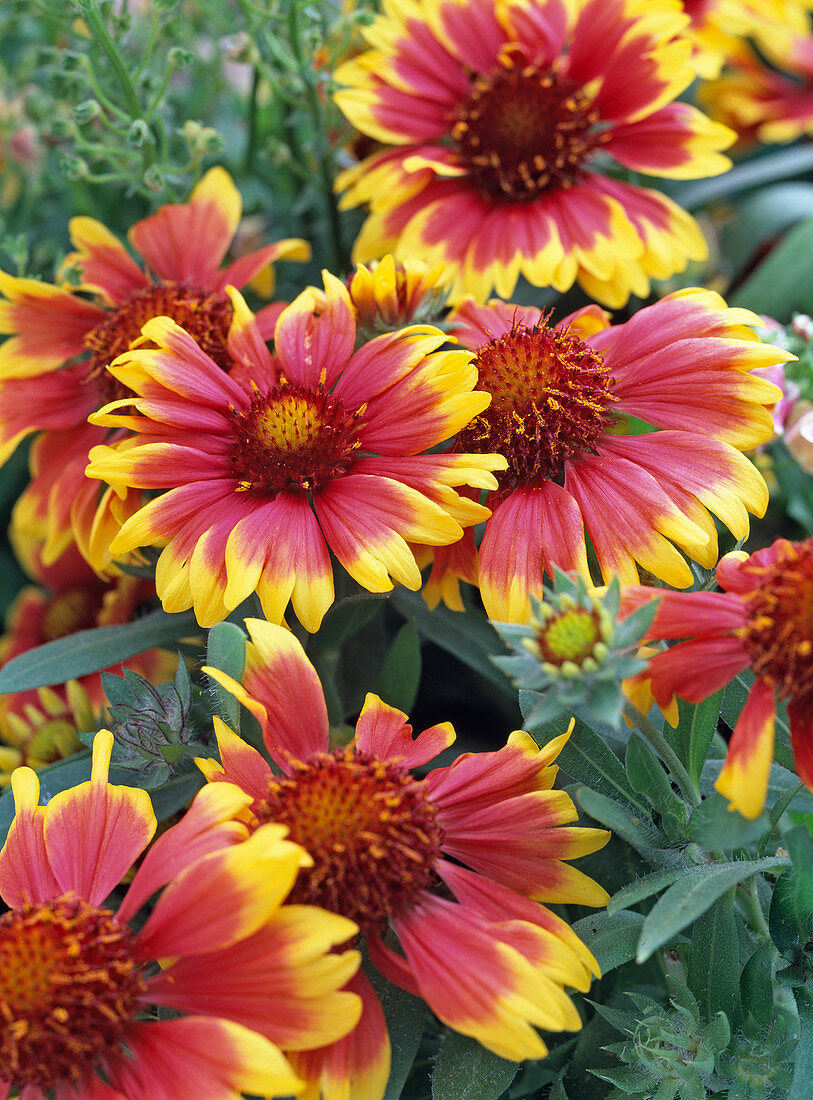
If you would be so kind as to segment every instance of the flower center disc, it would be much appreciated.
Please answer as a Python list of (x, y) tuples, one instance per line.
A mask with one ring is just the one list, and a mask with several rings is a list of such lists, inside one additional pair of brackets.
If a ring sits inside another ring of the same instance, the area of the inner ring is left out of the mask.
[(127, 395), (129, 391), (105, 369), (116, 357), (129, 349), (133, 341), (140, 337), (142, 325), (156, 316), (168, 316), (189, 333), (204, 351), (224, 370), (228, 367), (227, 337), (234, 310), (227, 295), (186, 285), (158, 285), (135, 292), (84, 337), (84, 344), (90, 353), (87, 380), (96, 385), (100, 397), (105, 403)]
[(778, 560), (770, 566), (760, 566), (751, 560), (744, 567), (755, 579), (756, 589), (745, 598), (749, 616), (742, 640), (749, 654), (755, 675), (777, 686), (781, 696), (813, 697), (813, 538), (798, 544), (782, 542)]
[(283, 381), (267, 394), (257, 394), (249, 410), (232, 412), (234, 439), (231, 456), (234, 472), (243, 489), (272, 493), (287, 489), (311, 491), (346, 472), (360, 443), (356, 436), (358, 422), (364, 411), (364, 405), (352, 414), (346, 414), (340, 399), (323, 391), (320, 385), (315, 391)]
[(291, 839), (303, 846), (314, 860), (314, 867), (301, 871), (290, 900), (318, 905), (356, 921), (362, 930), (379, 928), (392, 916), (403, 910), (417, 893), (435, 883), (434, 866), (440, 856), (442, 830), (436, 820), (436, 809), (427, 798), (423, 787), (400, 764), (349, 750), (320, 754), (297, 766), (292, 777), (272, 780), (265, 804), (257, 810), (260, 818), (288, 824)]
[(601, 134), (592, 132), (598, 116), (585, 93), (576, 82), (560, 77), (550, 69), (523, 63), (523, 58), (516, 53), (506, 55), (498, 68), (490, 74), (477, 77), (467, 98), (457, 109), (452, 128), (452, 137), (476, 187), (487, 198), (503, 198), (513, 202), (532, 201), (542, 192), (552, 187), (567, 186), (578, 177), (584, 160), (601, 141)]
[(18, 1089), (30, 1084), (46, 1093), (59, 1082), (77, 1082), (90, 1071), (101, 1054), (117, 1044), (132, 1016), (137, 997), (145, 989), (132, 956), (132, 931), (118, 923), (109, 910), (92, 907), (71, 894), (5, 914), (0, 921), (0, 1075)]
[(595, 644), (601, 640), (601, 630), (598, 614), (584, 609), (575, 609), (556, 615), (542, 628), (536, 630), (536, 640), (542, 659), (551, 664), (559, 666), (567, 662), (579, 663), (588, 658), (592, 658)]
[(52, 641), (82, 630), (89, 629), (97, 625), (97, 617), (102, 601), (100, 593), (87, 588), (73, 588), (56, 594), (49, 598), (43, 613), (40, 631), (43, 641)]
[(480, 388), (492, 393), (492, 404), (459, 435), (455, 448), (462, 452), (502, 453), (510, 466), (502, 479), (504, 492), (560, 476), (565, 460), (578, 451), (595, 452), (595, 442), (613, 421), (608, 409), (615, 399), (610, 390), (612, 382), (600, 354), (566, 330), (551, 329), (543, 322), (531, 328), (521, 324), (476, 350)]

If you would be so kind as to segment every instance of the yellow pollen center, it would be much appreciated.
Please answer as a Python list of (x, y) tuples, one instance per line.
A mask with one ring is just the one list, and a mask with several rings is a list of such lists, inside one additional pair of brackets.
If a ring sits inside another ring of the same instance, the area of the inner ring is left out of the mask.
[(456, 449), (462, 452), (502, 453), (508, 461), (508, 470), (502, 479), (503, 492), (560, 477), (566, 460), (578, 452), (595, 453), (595, 443), (613, 422), (609, 409), (615, 399), (611, 391), (612, 381), (600, 355), (568, 330), (550, 328), (544, 320), (532, 328), (520, 324), (476, 350), (480, 388), (492, 393), (492, 404), (457, 437)]
[(84, 588), (75, 588), (55, 594), (48, 601), (43, 613), (40, 630), (43, 641), (55, 640), (85, 629), (89, 629), (97, 625), (96, 616), (101, 607), (101, 595)]
[(96, 386), (103, 404), (127, 395), (131, 392), (105, 369), (112, 360), (129, 349), (133, 341), (140, 338), (142, 325), (156, 316), (168, 316), (193, 336), (201, 348), (223, 369), (229, 369), (227, 338), (233, 314), (233, 309), (227, 295), (192, 286), (165, 284), (145, 288), (134, 292), (84, 337), (84, 344), (91, 356), (86, 380)]
[(580, 608), (562, 613), (548, 622), (545, 627), (537, 631), (536, 640), (545, 661), (558, 665), (568, 661), (579, 663), (593, 654), (593, 647), (601, 638), (600, 626), (595, 613)]
[(5, 914), (0, 920), (0, 1072), (18, 1090), (30, 1085), (46, 1093), (60, 1082), (77, 1082), (94, 1068), (100, 1056), (118, 1043), (128, 1022), (132, 1019), (139, 994), (146, 989), (132, 955), (132, 930), (117, 923), (111, 911), (90, 906), (72, 894)]
[(346, 473), (360, 444), (357, 434), (364, 406), (347, 415), (339, 398), (324, 391), (321, 384), (314, 390), (283, 381), (267, 393), (257, 393), (249, 409), (244, 411), (233, 410), (231, 414), (234, 438), (230, 457), (234, 474), (243, 490), (270, 494), (285, 490), (313, 491), (325, 483)]
[(255, 809), (261, 821), (272, 820), (289, 825), (291, 839), (302, 845), (314, 859), (314, 867), (302, 871), (291, 895), (292, 900), (315, 904), (356, 921), (362, 929), (380, 929), (390, 917), (405, 909), (417, 893), (435, 884), (434, 867), (441, 854), (442, 830), (422, 784), (400, 765), (349, 749), (317, 755), (297, 767), (291, 777), (272, 780), (264, 803)]
[(458, 108), (452, 122), (451, 134), (460, 158), (468, 167), (472, 181), (485, 198), (516, 202), (532, 201), (541, 193), (555, 187), (567, 187), (581, 175), (583, 162), (604, 139), (595, 127), (599, 117), (583, 89), (576, 83), (560, 76), (551, 69), (527, 64), (518, 51), (504, 55), (499, 66), (489, 74), (476, 77), (469, 95)]
[(813, 537), (801, 543), (781, 542), (777, 560), (772, 565), (762, 566), (752, 558), (744, 565), (744, 570), (753, 576), (755, 584), (754, 590), (744, 597), (749, 617), (743, 633), (743, 642), (749, 654), (754, 674), (776, 686), (783, 697), (809, 698), (813, 706)]

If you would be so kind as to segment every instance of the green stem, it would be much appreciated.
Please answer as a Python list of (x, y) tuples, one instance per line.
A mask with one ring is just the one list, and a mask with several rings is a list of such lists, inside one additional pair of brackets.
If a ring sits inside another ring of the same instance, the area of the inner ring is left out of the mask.
[(135, 88), (119, 51), (108, 31), (95, 0), (73, 0), (82, 12), (85, 20), (108, 59), (116, 75), (118, 84), (125, 97), (127, 108), (132, 118), (139, 118), (141, 113), (139, 100)]
[(637, 730), (664, 762), (680, 788), (683, 795), (694, 807), (702, 801), (698, 787), (675, 752), (661, 732), (631, 702), (625, 701), (624, 713), (635, 726)]
[(753, 931), (765, 942), (770, 942), (770, 930), (758, 897), (757, 876), (753, 876), (746, 884), (742, 884), (736, 895), (747, 922)]
[(256, 151), (258, 126), (258, 93), (260, 81), (260, 73), (258, 68), (255, 64), (253, 72), (249, 103), (248, 130), (244, 167), (247, 172), (251, 170), (253, 165)]

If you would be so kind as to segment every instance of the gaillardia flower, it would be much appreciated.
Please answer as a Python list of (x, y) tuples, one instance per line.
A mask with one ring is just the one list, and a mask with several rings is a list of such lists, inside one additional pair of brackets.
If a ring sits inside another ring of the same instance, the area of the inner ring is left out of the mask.
[[(410, 769), (424, 766), (454, 741), (455, 733), (446, 722), (413, 737), (406, 715), (368, 694), (349, 747), (330, 751), (326, 704), (318, 677), (296, 638), (283, 628), (260, 620), (246, 620), (250, 634), (242, 685), (214, 668), (206, 671), (240, 700), (260, 722), (266, 748), (279, 770), (216, 719), (222, 765), (208, 759), (197, 762), (210, 781), (234, 781), (251, 796), (255, 827), (267, 821), (283, 822), (314, 859), (299, 877), (290, 897), (345, 915), (358, 924), (373, 962), (391, 981), (424, 999), (442, 1021), (503, 1057), (516, 1060), (545, 1056), (546, 1047), (534, 1028), (577, 1030), (581, 1021), (563, 986), (587, 989), (596, 962), (569, 927), (540, 901), (604, 905), (606, 891), (565, 861), (601, 848), (610, 835), (601, 830), (571, 827), (578, 814), (569, 796), (552, 788), (557, 769), (552, 763), (568, 738), (566, 733), (540, 749), (526, 732), (513, 732), (501, 751), (463, 755), (419, 780)], [(389, 1071), (389, 1042), (381, 1008), (366, 978), (358, 975), (354, 985), (366, 1004), (358, 1029), (329, 1049), (294, 1061), (302, 1075), (339, 1086), (344, 1076), (357, 1082), (353, 1096), (381, 1100)], [(389, 927), (397, 936), (402, 954), (384, 940)]]
[(780, 538), (772, 546), (749, 555), (737, 552), (726, 555), (717, 566), (717, 580), (724, 592), (667, 592), (642, 586), (627, 587), (622, 596), (622, 614), (657, 596), (659, 601), (648, 636), (653, 639), (686, 639), (650, 658), (643, 677), (649, 680), (656, 703), (668, 713), (675, 695), (697, 704), (748, 668), (757, 677), (734, 730), (725, 763), (715, 786), (730, 801), (731, 807), (750, 819), (758, 816), (764, 804), (773, 752), (777, 699), (787, 699), (791, 737), (797, 773), (808, 788), (813, 789), (813, 538), (797, 544)]
[[(585, 530), (604, 578), (636, 583), (639, 565), (676, 588), (692, 585), (692, 572), (678, 548), (709, 569), (717, 562), (717, 537), (712, 512), (740, 539), (749, 531), (748, 511), (762, 515), (769, 499), (766, 484), (742, 452), (772, 437), (771, 406), (782, 394), (776, 386), (750, 372), (752, 368), (787, 360), (791, 353), (760, 342), (750, 326), (761, 323), (750, 311), (728, 308), (718, 294), (688, 289), (638, 311), (628, 322), (611, 327), (594, 306), (553, 326), (539, 311), (495, 302), (481, 308), (465, 302), (451, 318), (457, 340), (475, 350), (480, 385), (493, 395), (491, 405), (457, 436), (456, 446), (466, 451), (500, 452), (509, 461), (498, 491), (487, 500), (493, 511), (479, 547), (479, 586), (490, 619), (524, 623), (531, 613), (529, 594), (543, 598), (543, 576), (555, 567), (590, 579)], [(466, 574), (440, 550), (436, 550), (432, 594), (446, 592), (448, 570)], [(468, 575), (478, 576), (473, 539), (468, 542)]]
[[(39, 783), (35, 772), (21, 767), (13, 775), (16, 814), (0, 857), (0, 895), (10, 908), (0, 919), (0, 1099), (16, 1089), (25, 1100), (81, 1097), (85, 1100), (239, 1100), (242, 1091), (278, 1096), (300, 1091), (302, 1083), (280, 1050), (307, 1048), (334, 1041), (356, 1025), (360, 1007), (357, 997), (340, 990), (358, 967), (358, 953), (327, 954), (356, 931), (350, 920), (311, 907), (282, 905), (301, 868), (311, 862), (301, 848), (285, 839), (285, 828), (273, 824), (246, 837), (246, 827), (235, 820), (249, 801), (234, 785), (203, 789), (179, 824), (164, 833), (147, 853), (117, 910), (105, 902), (154, 835), (156, 820), (146, 791), (107, 783), (112, 737), (104, 730), (94, 739), (91, 781), (55, 795), (45, 807), (38, 806)], [(133, 920), (156, 891), (162, 891), (145, 921)], [(155, 1019), (156, 1005), (184, 1014), (183, 1018)]]
[(355, 258), (364, 261), (387, 253), (444, 264), (453, 302), (468, 294), (484, 301), (493, 287), (502, 298), (510, 297), (520, 274), (533, 284), (566, 291), (576, 280), (595, 299), (612, 306), (623, 305), (631, 293), (647, 296), (650, 278), (666, 278), (707, 253), (704, 238), (692, 217), (658, 191), (620, 180), (617, 165), (646, 175), (683, 179), (715, 175), (731, 165), (719, 151), (732, 143), (734, 134), (687, 104), (673, 101), (694, 80), (690, 42), (680, 35), (690, 21), (676, 0), (508, 0), (384, 0), (383, 13), (363, 32), (372, 49), (338, 67), (334, 77), (346, 87), (335, 95), (338, 105), (358, 130), (386, 146), (343, 174), (337, 182), (345, 206), (369, 204), (370, 214), (355, 245)]
[[(4, 462), (24, 436), (39, 431), (32, 455), (33, 481), (18, 505), (29, 519), (35, 513), (46, 541), (46, 557), (53, 561), (77, 535), (84, 550), (88, 551), (99, 486), (83, 476), (90, 447), (104, 439), (105, 432), (87, 423), (88, 415), (124, 393), (106, 366), (140, 336), (143, 323), (158, 315), (169, 316), (189, 330), (222, 368), (228, 369), (226, 342), (232, 312), (225, 286), (243, 286), (276, 259), (307, 259), (310, 251), (304, 240), (280, 240), (222, 266), (241, 218), (241, 197), (225, 169), (213, 167), (195, 187), (188, 203), (164, 206), (132, 227), (128, 238), (144, 262), (139, 265), (122, 243), (99, 222), (89, 217), (72, 218), (69, 231), (76, 250), (66, 258), (58, 285), (0, 274), (0, 332), (10, 335), (0, 348), (0, 462)], [(270, 333), (282, 306), (277, 303), (260, 312), (260, 324)]]
[(692, 21), (686, 32), (694, 47), (693, 62), (699, 76), (706, 79), (718, 76), (723, 66), (745, 47), (744, 39), (753, 38), (762, 49), (775, 50), (778, 41), (805, 34), (810, 25), (811, 0), (683, 0), (684, 9)]
[[(230, 376), (182, 329), (165, 317), (146, 324), (144, 333), (156, 348), (127, 352), (110, 367), (111, 373), (139, 396), (114, 403), (95, 420), (140, 433), (122, 446), (95, 447), (87, 473), (118, 488), (169, 489), (128, 519), (110, 547), (115, 554), (151, 544), (166, 544), (157, 565), (157, 591), (167, 611), (194, 606), (200, 625), (211, 626), (256, 590), (268, 619), (280, 623), (290, 600), (305, 629), (316, 631), (334, 596), (330, 550), (355, 581), (372, 592), (389, 591), (394, 581), (417, 590), (421, 574), (407, 542), (440, 546), (458, 541), (466, 527), (488, 516), (488, 509), (454, 492), (453, 486), (497, 487), (491, 471), (506, 466), (500, 455), (423, 454), (463, 428), (491, 399), (474, 388), (477, 373), (469, 352), (438, 350), (448, 337), (435, 327), (415, 326), (373, 338), (355, 352), (356, 322), (346, 287), (325, 272), (325, 309), (313, 315), (313, 295), (306, 289), (278, 319), (273, 358), (240, 294), (231, 290), (235, 311), (228, 348), (237, 365)], [(141, 416), (120, 415), (117, 408), (133, 404)]]
[(719, 78), (701, 87), (700, 94), (708, 111), (734, 129), (743, 145), (755, 143), (786, 143), (813, 133), (813, 35), (808, 33), (774, 41), (766, 59), (745, 43), (730, 58), (728, 67)]

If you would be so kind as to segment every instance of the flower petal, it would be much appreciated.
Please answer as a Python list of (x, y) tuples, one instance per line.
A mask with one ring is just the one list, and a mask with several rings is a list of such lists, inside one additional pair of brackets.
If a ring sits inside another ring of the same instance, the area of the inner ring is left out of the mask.
[(734, 730), (724, 765), (714, 787), (729, 800), (729, 810), (736, 810), (749, 820), (758, 817), (764, 806), (773, 754), (776, 708), (774, 687), (759, 678), (752, 687)]

